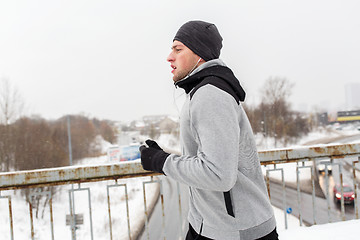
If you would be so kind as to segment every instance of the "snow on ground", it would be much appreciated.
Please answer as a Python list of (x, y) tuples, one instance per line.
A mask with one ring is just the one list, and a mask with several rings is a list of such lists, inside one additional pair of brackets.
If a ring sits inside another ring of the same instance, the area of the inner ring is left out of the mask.
[[(296, 169), (297, 166), (296, 163), (287, 163), (285, 164), (277, 164), (276, 167), (278, 169), (283, 169), (284, 181), (287, 182), (292, 183), (296, 183), (297, 180)], [(267, 170), (270, 170), (268, 174), (270, 178), (275, 179), (281, 181), (282, 179), (282, 175), (281, 171), (271, 171), (274, 169), (273, 165), (269, 165), (265, 166), (262, 166), (262, 171), (265, 177), (266, 175)], [(306, 180), (310, 180), (311, 178), (311, 172), (310, 168), (301, 168), (299, 172), (299, 177), (300, 181)], [(312, 166), (311, 162), (305, 162), (305, 166)]]
[[(281, 142), (277, 141), (275, 145), (275, 139), (265, 137), (261, 134), (256, 134), (255, 138), (258, 150), (260, 151), (265, 150), (277, 149), (282, 148), (295, 148), (300, 147), (306, 145), (317, 145), (319, 141), (326, 139), (335, 139), (339, 137), (350, 136), (360, 134), (359, 129), (358, 131), (359, 125), (350, 124), (349, 125), (345, 125), (341, 127), (337, 125), (324, 127), (320, 127), (299, 139), (295, 144), (291, 144), (288, 146), (284, 146)], [(358, 140), (353, 142), (359, 142)]]
[[(110, 239), (110, 234), (107, 192), (107, 185), (114, 185), (116, 181), (104, 181), (100, 182), (84, 183), (81, 186), (82, 191), (75, 191), (75, 209), (76, 213), (84, 214), (84, 224), (79, 227), (77, 234), (78, 239), (91, 239), (88, 193), (86, 189), (90, 189), (92, 217), (93, 235), (94, 239)], [(127, 183), (127, 186), (130, 223), (132, 238), (141, 230), (144, 224), (145, 218), (144, 212), (143, 181), (149, 181), (151, 177), (143, 177), (123, 180), (119, 180), (117, 184)], [(69, 199), (69, 191), (72, 185), (64, 185), (56, 188), (57, 193), (53, 196), (53, 213), (54, 239), (58, 240), (67, 239), (71, 239), (71, 234), (70, 227), (66, 225), (66, 215), (70, 214)], [(20, 194), (20, 190), (12, 191), (2, 191), (0, 196), (11, 196), (14, 233), (14, 240), (31, 239), (31, 230), (29, 208), (28, 204)], [(125, 195), (125, 187), (109, 187), (113, 235), (113, 239), (128, 239), (127, 217)], [(43, 207), (44, 202), (42, 199), (39, 218), (35, 217), (35, 209), (33, 209), (34, 219), (35, 239), (39, 240), (42, 239), (46, 240), (51, 239), (50, 214), (50, 209), (48, 204), (46, 208)], [(2, 235), (1, 239), (11, 239), (10, 236), (8, 201), (7, 199), (0, 199), (0, 231)], [(148, 210), (153, 206), (158, 194), (158, 188), (156, 183), (154, 184), (146, 184), (146, 201)], [(87, 158), (78, 164), (83, 165), (105, 164), (110, 163), (107, 159), (107, 155), (95, 158)], [(74, 189), (78, 188), (78, 184), (74, 184)], [(44, 210), (43, 219), (41, 216)]]
[(358, 239), (359, 233), (360, 224), (360, 220), (350, 220), (342, 222), (331, 223), (307, 227), (299, 225), (299, 219), (291, 215), (287, 214), (288, 228), (289, 229), (285, 229), (285, 221), (284, 212), (277, 208), (273, 207), (277, 223), (277, 229), (279, 236), (279, 240), (310, 240), (335, 239), (339, 240), (352, 239)]
[[(131, 178), (122, 180), (118, 180), (118, 185), (127, 183), (128, 200), (130, 225), (132, 240), (141, 231), (145, 221), (144, 209), (143, 182), (147, 182), (152, 179), (149, 177), (143, 177), (139, 178)], [(109, 239), (110, 233), (106, 185), (114, 185), (115, 181), (106, 181), (104, 182), (100, 182), (84, 184), (84, 187), (89, 186), (94, 195), (92, 205), (97, 206), (92, 208), (94, 216), (93, 219), (102, 224), (94, 223), (94, 239)], [(109, 187), (111, 212), (113, 235), (114, 239), (128, 239), (127, 213), (126, 210), (125, 191), (125, 187)], [(157, 198), (159, 189), (157, 183), (154, 183), (145, 185), (146, 193), (146, 198), (147, 212), (154, 205)], [(107, 156), (101, 156), (103, 157), (91, 159), (87, 158), (80, 164), (83, 165), (104, 164), (109, 163)], [(87, 213), (88, 206), (83, 202), (87, 202), (87, 195), (79, 196), (78, 205), (84, 209), (79, 209), (80, 212)], [(90, 228), (85, 226), (77, 233), (80, 239), (88, 239)], [(127, 162), (122, 163), (127, 165)]]
[(279, 239), (282, 240), (305, 240), (303, 239), (309, 240), (334, 239), (338, 240), (353, 239), (358, 239), (359, 237), (360, 220), (348, 220), (348, 221), (332, 223), (325, 224), (308, 227), (304, 227), (290, 228), (287, 230), (283, 230), (279, 231)]

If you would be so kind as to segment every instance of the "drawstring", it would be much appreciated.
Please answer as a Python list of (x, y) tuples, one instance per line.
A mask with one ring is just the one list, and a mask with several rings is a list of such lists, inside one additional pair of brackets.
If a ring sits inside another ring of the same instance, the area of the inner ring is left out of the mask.
[(173, 105), (175, 106), (178, 116), (180, 116), (180, 110), (177, 103), (177, 100), (183, 96), (184, 94), (184, 93), (183, 91), (180, 95), (176, 96), (175, 97), (176, 93), (175, 95), (176, 91), (176, 90), (174, 87), (173, 94)]

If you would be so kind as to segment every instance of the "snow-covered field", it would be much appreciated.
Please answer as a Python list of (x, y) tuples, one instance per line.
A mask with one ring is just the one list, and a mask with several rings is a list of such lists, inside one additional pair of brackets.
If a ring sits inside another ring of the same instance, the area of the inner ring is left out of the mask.
[[(77, 239), (91, 239), (90, 220), (92, 220), (93, 234), (94, 239), (110, 239), (110, 234), (107, 192), (107, 185), (114, 185), (116, 181), (103, 181), (101, 182), (85, 183), (80, 185), (82, 191), (74, 191), (75, 199), (75, 210), (77, 214), (83, 214), (84, 222), (77, 231)], [(119, 185), (126, 183), (127, 185), (129, 213), (132, 239), (141, 230), (145, 220), (144, 207), (143, 186), (141, 182), (150, 181), (150, 177), (143, 177), (134, 179), (121, 180), (117, 181)], [(71, 239), (71, 235), (70, 226), (66, 226), (66, 215), (70, 215), (69, 198), (69, 191), (72, 185), (66, 185), (57, 187), (52, 206), (53, 212), (54, 239)], [(128, 239), (127, 214), (125, 196), (125, 187), (120, 186), (118, 187), (110, 187), (109, 190), (113, 235), (113, 239)], [(29, 211), (29, 206), (20, 194), (20, 190), (14, 191), (6, 191), (2, 192), (1, 196), (11, 196), (14, 233), (14, 239), (24, 240), (31, 239), (31, 228)], [(47, 240), (51, 239), (50, 214), (50, 209), (48, 204), (46, 208), (43, 207), (44, 199), (40, 203), (39, 218), (34, 217), (37, 210), (33, 209), (33, 218), (35, 233), (35, 239), (39, 240), (42, 239)], [(0, 201), (0, 225), (1, 239), (11, 239), (10, 235), (8, 202), (7, 198)], [(158, 191), (157, 183), (146, 184), (146, 201), (148, 211), (154, 204)], [(98, 158), (88, 158), (83, 161), (81, 165), (108, 163), (106, 155)], [(92, 217), (90, 219), (88, 189), (90, 190), (91, 208)], [(73, 189), (79, 189), (79, 185), (75, 184)]]
[[(75, 205), (76, 213), (82, 213), (84, 217), (84, 223), (77, 231), (77, 239), (90, 239), (90, 220), (88, 196), (87, 188), (90, 188), (91, 198), (92, 219), (93, 233), (94, 239), (110, 239), (107, 191), (106, 185), (114, 185), (115, 181), (107, 181), (85, 184), (81, 184), (82, 191), (75, 191)], [(274, 208), (281, 240), (312, 239), (347, 239), (351, 237), (358, 236), (357, 227), (360, 227), (360, 220), (355, 220), (309, 227), (299, 227), (299, 223), (298, 219), (288, 214), (288, 230), (284, 230), (284, 214), (282, 210)], [(145, 219), (144, 214), (143, 181), (151, 180), (149, 178), (121, 180), (117, 184), (127, 183), (128, 188), (130, 224), (133, 234), (141, 230)], [(14, 233), (14, 240), (31, 239), (31, 231), (30, 224), (29, 207), (20, 194), (20, 190), (14, 191), (2, 191), (0, 196), (11, 196)], [(71, 185), (57, 187), (57, 192), (53, 199), (53, 211), (54, 239), (71, 239), (71, 234), (70, 227), (66, 225), (66, 215), (69, 214), (69, 189), (71, 189)], [(126, 206), (125, 201), (124, 186), (123, 187), (110, 188), (110, 201), (113, 232), (113, 239), (128, 239)], [(51, 239), (50, 216), (49, 207), (43, 208), (41, 205), (39, 215), (44, 217), (34, 218), (35, 239)], [(310, 134), (305, 138), (300, 140), (298, 145), (318, 139), (329, 137), (335, 137), (343, 135), (352, 135), (360, 132), (350, 128), (339, 131), (334, 130), (330, 131), (322, 130)], [(7, 198), (0, 198), (0, 225), (1, 239), (11, 239), (10, 237), (8, 201)], [(146, 184), (146, 190), (147, 194), (146, 198), (148, 210), (152, 205), (158, 190), (157, 184)], [(161, 146), (166, 146), (171, 149), (178, 149), (177, 143), (171, 137), (164, 135), (158, 139)], [(285, 173), (285, 179), (288, 181), (296, 181), (294, 166), (284, 165)], [(92, 158), (84, 159), (80, 164), (85, 165), (99, 163), (108, 163), (107, 157), (103, 156), (98, 158)], [(257, 138), (259, 150), (272, 148), (272, 141)], [(78, 185), (73, 185), (76, 190)], [(306, 178), (306, 172), (302, 177)]]

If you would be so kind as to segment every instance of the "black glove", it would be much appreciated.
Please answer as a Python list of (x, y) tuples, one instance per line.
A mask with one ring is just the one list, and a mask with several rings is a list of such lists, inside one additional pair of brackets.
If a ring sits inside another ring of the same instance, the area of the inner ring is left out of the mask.
[(145, 141), (148, 146), (143, 145), (139, 148), (141, 155), (141, 163), (144, 169), (147, 170), (156, 172), (164, 174), (164, 172), (162, 171), (164, 163), (165, 163), (166, 159), (170, 154), (163, 151), (155, 141), (149, 140)]

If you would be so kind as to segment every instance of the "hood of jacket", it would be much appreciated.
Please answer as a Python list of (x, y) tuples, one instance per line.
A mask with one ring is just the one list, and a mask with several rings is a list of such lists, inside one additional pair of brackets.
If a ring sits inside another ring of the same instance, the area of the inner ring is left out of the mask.
[(219, 85), (225, 84), (231, 88), (238, 98), (242, 103), (245, 99), (246, 94), (241, 86), (239, 80), (235, 76), (230, 68), (228, 68), (222, 61), (218, 64), (213, 62), (212, 63), (208, 62), (202, 65), (191, 74), (185, 78), (176, 82), (175, 81), (175, 86), (179, 87), (184, 89), (187, 94), (193, 89), (201, 83), (208, 77), (216, 77)]

